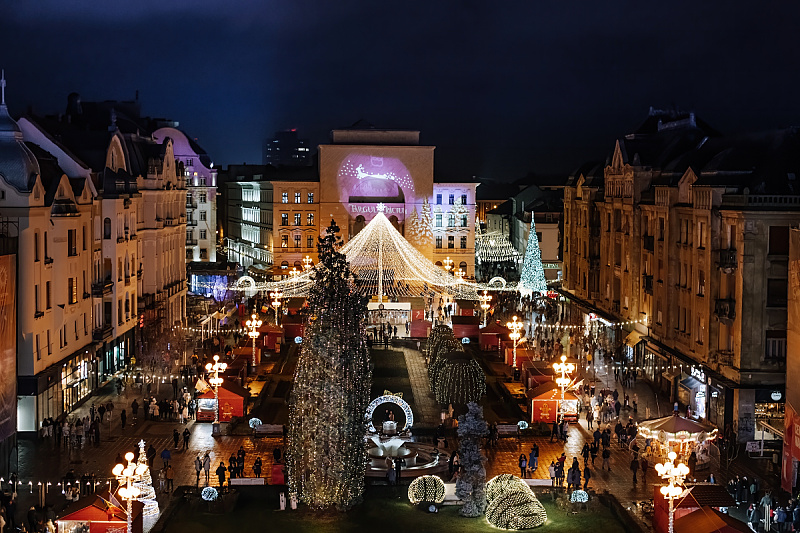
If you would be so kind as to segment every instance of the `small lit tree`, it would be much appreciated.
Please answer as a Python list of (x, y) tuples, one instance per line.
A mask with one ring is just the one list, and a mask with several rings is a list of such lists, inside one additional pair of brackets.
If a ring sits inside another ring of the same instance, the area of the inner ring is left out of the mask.
[(484, 464), (486, 459), (481, 452), (480, 444), (482, 439), (488, 432), (488, 428), (483, 416), (483, 408), (471, 401), (468, 405), (468, 413), (459, 417), (458, 434), (460, 441), (461, 474), (456, 484), (456, 497), (465, 502), (460, 511), (461, 516), (474, 517), (480, 516), (485, 513), (487, 506), (486, 489), (486, 472)]
[(534, 214), (532, 211), (531, 216), (531, 223), (528, 242), (524, 258), (520, 281), (521, 292), (528, 293), (542, 293), (547, 291), (546, 280), (541, 259), (541, 254), (538, 237), (535, 225)]

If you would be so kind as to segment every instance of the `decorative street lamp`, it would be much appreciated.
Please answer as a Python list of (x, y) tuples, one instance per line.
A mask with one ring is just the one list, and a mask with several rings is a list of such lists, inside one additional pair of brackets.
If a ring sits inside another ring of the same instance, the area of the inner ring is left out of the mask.
[(452, 270), (454, 263), (454, 261), (448, 256), (443, 262), (443, 264), (445, 269), (448, 273)]
[(120, 484), (118, 493), (122, 499), (127, 501), (127, 533), (133, 533), (132, 524), (132, 502), (137, 499), (140, 494), (140, 489), (133, 484), (140, 481), (148, 469), (148, 464), (134, 464), (133, 461), (134, 456), (133, 452), (129, 452), (124, 456), (127, 461), (127, 466), (120, 463), (113, 467), (112, 472)]
[(310, 256), (306, 255), (302, 262), (303, 262), (303, 266), (304, 270), (306, 270), (310, 269), (313, 264), (313, 262)]
[(278, 290), (269, 294), (272, 299), (271, 304), (275, 311), (275, 321), (277, 327), (279, 324), (279, 310), (281, 303), (281, 299), (283, 295), (282, 291)]
[(227, 363), (220, 363), (218, 354), (213, 356), (214, 364), (208, 363), (205, 368), (211, 374), (213, 371), (214, 376), (209, 378), (209, 384), (214, 387), (215, 399), (215, 413), (214, 424), (219, 425), (219, 407), (218, 392), (219, 386), (221, 386), (224, 380), (219, 374), (227, 369)]
[(253, 313), (250, 320), (246, 321), (246, 325), (249, 330), (248, 335), (252, 340), (253, 345), (252, 354), (252, 365), (254, 368), (257, 364), (256, 357), (256, 339), (260, 336), (260, 332), (257, 330), (262, 326), (262, 321), (257, 319), (257, 315)]
[(518, 320), (517, 316), (513, 316), (512, 322), (507, 322), (506, 326), (512, 331), (509, 336), (513, 343), (513, 360), (512, 367), (516, 370), (517, 362), (517, 345), (521, 337), (520, 331), (522, 330), (524, 326), (523, 322), (519, 321)]
[(460, 279), (464, 277), (465, 276), (465, 272), (463, 269), (459, 268), (454, 273), (454, 275)]
[(669, 533), (674, 533), (674, 500), (680, 497), (684, 490), (681, 486), (689, 472), (689, 468), (683, 463), (673, 464), (678, 455), (672, 450), (668, 455), (668, 461), (662, 464), (656, 464), (655, 468), (660, 477), (668, 481), (668, 485), (663, 486), (659, 489), (663, 496), (669, 500)]
[(483, 327), (486, 327), (487, 323), (487, 317), (490, 306), (489, 302), (491, 301), (492, 297), (485, 289), (482, 295), (479, 295), (479, 299), (481, 303), (480, 306), (484, 314)]
[(571, 363), (566, 363), (566, 355), (561, 355), (561, 363), (554, 363), (553, 367), (556, 373), (561, 373), (560, 377), (556, 378), (556, 384), (561, 388), (561, 401), (559, 405), (559, 419), (563, 421), (564, 412), (563, 407), (563, 403), (565, 399), (565, 392), (571, 381), (571, 377), (568, 375), (575, 371), (575, 365)]

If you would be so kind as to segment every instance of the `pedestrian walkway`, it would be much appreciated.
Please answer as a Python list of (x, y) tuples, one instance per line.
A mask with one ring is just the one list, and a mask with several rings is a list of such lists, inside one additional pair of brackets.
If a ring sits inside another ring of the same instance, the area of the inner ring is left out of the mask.
[(415, 411), (421, 415), (421, 421), (415, 421), (415, 426), (419, 426), (432, 428), (440, 425), (440, 415), (441, 411), (430, 388), (428, 376), (428, 371), (424, 357), (420, 351), (399, 346), (395, 346), (391, 349), (402, 351), (405, 358), (406, 365), (415, 403)]

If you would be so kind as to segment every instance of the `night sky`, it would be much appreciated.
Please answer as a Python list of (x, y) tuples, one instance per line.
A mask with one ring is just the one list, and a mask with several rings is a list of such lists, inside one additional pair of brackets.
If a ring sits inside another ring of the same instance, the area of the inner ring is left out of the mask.
[(330, 130), (364, 119), (379, 127), (420, 129), (423, 143), (436, 145), (437, 173), (459, 178), (472, 175), (510, 180), (532, 173), (568, 172), (586, 160), (606, 158), (616, 137), (632, 130), (644, 119), (649, 107), (691, 109), (723, 134), (800, 124), (800, 3), (792, 0), (759, 2), (694, 0), (677, 2), (607, 1), (546, 2), (537, 0), (492, 2), (433, 0), (417, 2), (218, 0), (7, 0), (0, 3), (0, 63), (8, 78), (7, 98), (13, 114), (20, 114), (30, 104), (37, 113), (63, 112), (68, 92), (79, 91), (83, 100), (132, 99), (138, 88), (144, 114), (173, 118), (208, 151), (217, 166), (244, 162), (261, 163), (261, 143), (277, 129), (296, 128), (315, 145), (327, 142)]

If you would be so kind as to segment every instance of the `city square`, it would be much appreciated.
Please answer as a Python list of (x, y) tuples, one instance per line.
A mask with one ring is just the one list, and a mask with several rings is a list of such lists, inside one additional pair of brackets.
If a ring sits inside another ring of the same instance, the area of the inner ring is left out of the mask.
[(800, 130), (792, 59), (800, 50), (789, 25), (800, 13), (789, 4), (753, 11), (719, 2), (654, 6), (422, 4), (205, 2), (137, 3), (43, 2), (0, 7), (8, 26), (0, 35), (0, 141), (0, 533), (159, 533), (251, 530), (356, 532), (374, 529), (481, 532), (497, 530), (692, 533), (800, 530), (800, 359), (792, 355), (800, 346)]

